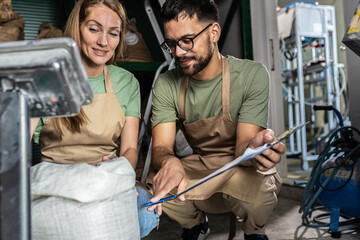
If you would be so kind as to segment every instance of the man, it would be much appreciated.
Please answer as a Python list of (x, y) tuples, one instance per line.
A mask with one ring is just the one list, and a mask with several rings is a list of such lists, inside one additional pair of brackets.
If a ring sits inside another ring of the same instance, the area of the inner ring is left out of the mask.
[[(255, 148), (273, 139), (274, 133), (267, 128), (268, 109), (269, 77), (266, 69), (262, 64), (247, 60), (241, 60), (230, 56), (224, 57), (220, 54), (217, 45), (221, 31), (218, 21), (218, 8), (212, 0), (167, 0), (161, 9), (161, 17), (164, 23), (165, 40), (161, 47), (173, 55), (178, 67), (161, 75), (157, 81), (153, 93), (152, 135), (153, 139), (152, 154), (152, 166), (157, 170), (149, 175), (147, 182), (155, 195), (151, 201), (155, 202), (167, 195), (179, 192), (242, 154), (247, 147)], [(208, 181), (176, 199), (148, 209), (152, 210), (157, 206), (159, 214), (164, 210), (167, 215), (178, 222), (184, 228), (182, 239), (205, 239), (209, 233), (205, 212), (214, 213), (232, 212), (242, 219), (245, 239), (268, 239), (265, 233), (265, 222), (277, 203), (276, 193), (279, 189), (281, 181), (274, 167), (278, 163), (286, 147), (280, 143), (259, 156)], [(180, 159), (176, 157), (173, 150), (178, 122), (195, 154)]]

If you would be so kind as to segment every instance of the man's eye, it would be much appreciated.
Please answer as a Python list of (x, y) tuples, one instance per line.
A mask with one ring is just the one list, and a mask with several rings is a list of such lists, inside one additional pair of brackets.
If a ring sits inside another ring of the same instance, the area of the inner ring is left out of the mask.
[(191, 40), (187, 38), (183, 39), (180, 40), (182, 44), (191, 44)]
[(175, 42), (166, 42), (166, 43), (169, 47), (173, 47), (177, 45), (176, 44)]

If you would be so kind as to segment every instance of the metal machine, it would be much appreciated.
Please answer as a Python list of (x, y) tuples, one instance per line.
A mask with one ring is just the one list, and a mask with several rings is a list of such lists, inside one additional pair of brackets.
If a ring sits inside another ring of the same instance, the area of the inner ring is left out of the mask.
[[(339, 119), (340, 127), (333, 131), (324, 150), (319, 156), (314, 165), (310, 176), (310, 180), (306, 183), (300, 210), (302, 214), (302, 223), (306, 226), (320, 228), (328, 228), (332, 237), (337, 238), (341, 237), (341, 232), (350, 230), (359, 227), (360, 221), (360, 161), (360, 142), (356, 140), (360, 135), (360, 131), (352, 126), (343, 126), (343, 121), (339, 111), (331, 106), (315, 106), (313, 110), (331, 110), (335, 112)], [(319, 210), (324, 211), (315, 216), (314, 212)], [(320, 199), (322, 206), (315, 202)]]
[[(338, 63), (336, 34), (335, 10), (334, 6), (319, 5), (305, 1), (296, 1), (284, 7), (282, 11), (278, 12), (278, 20), (281, 56), (283, 84), (284, 92), (283, 96), (286, 103), (285, 111), (287, 114), (287, 124), (289, 129), (300, 122), (305, 122), (310, 121), (308, 129), (304, 129), (290, 138), (287, 150), (287, 155), (290, 156), (302, 155), (302, 169), (306, 171), (309, 167), (308, 161), (316, 160), (319, 153), (310, 147), (309, 139), (318, 139), (327, 135), (336, 127), (336, 118), (331, 111), (326, 113), (313, 111), (312, 106), (322, 104), (334, 106), (340, 110), (340, 97), (343, 91), (339, 78), (343, 65)], [(343, 82), (342, 86), (346, 86)]]
[[(344, 126), (343, 118), (339, 110), (332, 106), (314, 106), (314, 111), (321, 110), (332, 112), (338, 117), (339, 127), (332, 131), (325, 147), (314, 164), (309, 180), (306, 184), (300, 209), (303, 225), (311, 227), (322, 228), (327, 228), (333, 238), (340, 238), (343, 231), (350, 231), (360, 227), (360, 132), (357, 128), (350, 126)], [(360, 25), (359, 21), (360, 7), (359, 3), (352, 20), (343, 39), (343, 43), (360, 56)], [(315, 215), (314, 211), (322, 210), (321, 214)], [(318, 199), (322, 204), (316, 203)]]
[(1, 212), (0, 223), (0, 239), (31, 239), (31, 232), (30, 189), (29, 172), (31, 153), (30, 154), (29, 117), (48, 117), (77, 115), (82, 105), (91, 103), (93, 97), (76, 43), (70, 38), (58, 38), (33, 41), (23, 41), (0, 43), (0, 168), (0, 208)]

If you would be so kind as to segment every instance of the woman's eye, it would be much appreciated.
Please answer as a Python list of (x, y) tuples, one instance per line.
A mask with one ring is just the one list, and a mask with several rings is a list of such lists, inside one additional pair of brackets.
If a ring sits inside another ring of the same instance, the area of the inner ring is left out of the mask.
[(110, 36), (111, 35), (115, 37), (119, 36), (120, 35), (116, 32), (110, 32)]
[(98, 29), (90, 27), (89, 30), (92, 32), (98, 32)]

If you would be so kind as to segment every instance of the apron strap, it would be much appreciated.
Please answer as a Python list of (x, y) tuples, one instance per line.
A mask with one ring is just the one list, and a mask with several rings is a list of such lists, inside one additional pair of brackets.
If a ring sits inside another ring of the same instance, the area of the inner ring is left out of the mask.
[(184, 121), (185, 121), (185, 99), (186, 91), (188, 83), (188, 77), (186, 76), (185, 75), (182, 79), (181, 88), (180, 88), (179, 105), (179, 114), (180, 114), (179, 118)]
[(110, 76), (109, 70), (107, 66), (108, 65), (104, 65), (104, 70), (103, 68), (105, 83), (105, 92), (108, 93), (114, 93), (114, 92)]
[(230, 100), (230, 72), (229, 70), (228, 59), (224, 57), (222, 59), (223, 70), (222, 75), (222, 114), (225, 115), (229, 115), (230, 113), (229, 98)]

